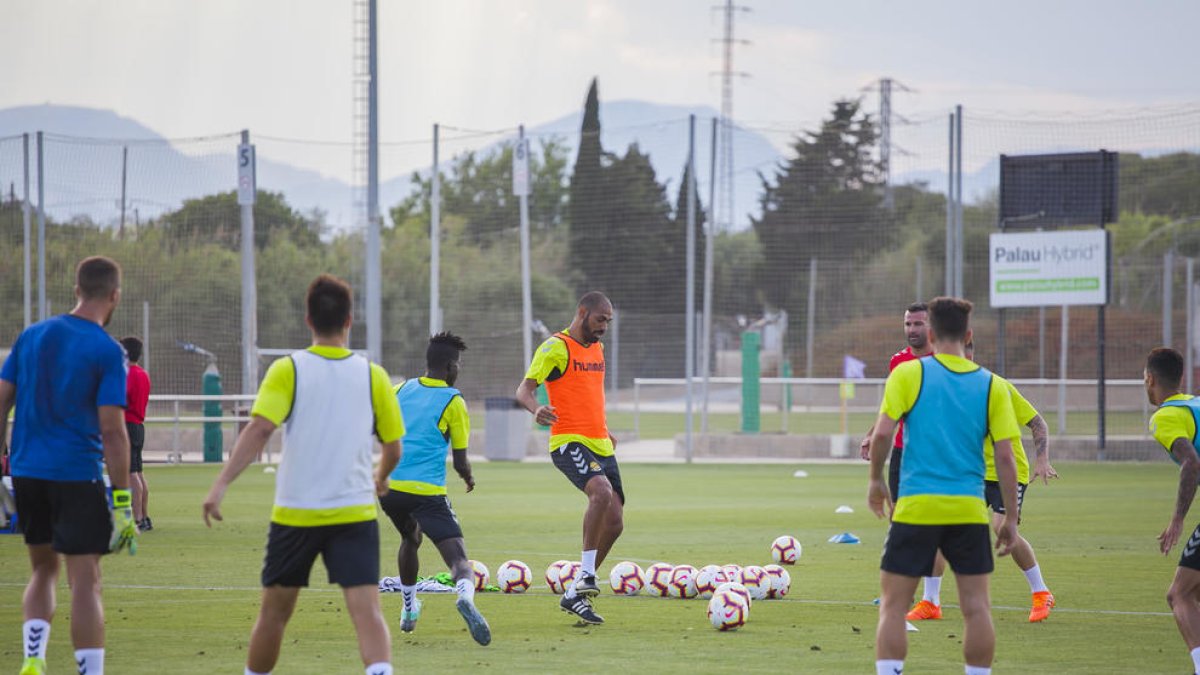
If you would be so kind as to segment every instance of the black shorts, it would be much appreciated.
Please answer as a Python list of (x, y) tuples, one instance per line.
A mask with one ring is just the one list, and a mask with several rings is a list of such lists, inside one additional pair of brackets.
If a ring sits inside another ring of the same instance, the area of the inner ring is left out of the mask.
[(419, 495), (390, 489), (387, 494), (380, 498), (381, 507), (404, 538), (414, 538), (417, 525), (421, 532), (436, 544), (446, 539), (464, 536), (447, 495)]
[[(999, 481), (985, 481), (985, 500), (988, 506), (994, 513), (1002, 515), (1006, 514), (1004, 506)], [(1023, 500), (1028, 484), (1026, 483), (1018, 483), (1017, 490), (1018, 524), (1022, 513)]]
[(143, 424), (125, 422), (130, 443), (130, 473), (139, 473), (143, 471), (143, 463), (142, 456), (145, 438), (145, 429)]
[(1200, 525), (1198, 525), (1188, 540), (1184, 544), (1181, 557), (1178, 566), (1200, 571)]
[(310, 571), (319, 553), (327, 570), (329, 583), (335, 583), (343, 587), (378, 584), (380, 572), (379, 558), (380, 546), (377, 520), (345, 524), (308, 527), (289, 526), (271, 522), (261, 579), (262, 586), (308, 587)]
[(615, 455), (599, 456), (586, 446), (577, 442), (570, 442), (552, 451), (551, 455), (553, 463), (579, 490), (583, 491), (587, 483), (593, 478), (601, 475), (607, 477), (614, 491), (618, 496), (622, 504), (626, 502), (617, 461)]
[(994, 570), (989, 526), (980, 524), (946, 525), (919, 525), (892, 522), (889, 527), (880, 569), (892, 573), (911, 577), (932, 576), (935, 557), (939, 548), (956, 574), (988, 574)]
[(13, 477), (14, 498), (24, 533), (25, 543), (31, 545), (51, 544), (54, 551), (67, 555), (104, 554), (108, 552), (113, 528), (106, 487), (103, 481), (51, 481), (35, 478)]
[(901, 463), (903, 451), (902, 447), (893, 447), (889, 460), (888, 473), (888, 485), (893, 502), (899, 498), (899, 490)]

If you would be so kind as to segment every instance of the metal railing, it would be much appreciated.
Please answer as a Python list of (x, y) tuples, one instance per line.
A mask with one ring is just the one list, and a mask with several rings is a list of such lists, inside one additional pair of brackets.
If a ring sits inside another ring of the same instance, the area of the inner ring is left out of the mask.
[[(849, 380), (838, 378), (796, 378), (764, 377), (759, 380), (765, 394), (773, 388), (778, 397), (767, 402), (765, 395), (759, 410), (778, 410), (782, 415), (782, 431), (788, 432), (788, 416), (792, 413), (833, 412), (876, 412), (882, 400), (885, 378), (871, 378)], [(1095, 379), (1010, 379), (1037, 407), (1057, 414), (1059, 435), (1066, 435), (1066, 419), (1069, 411), (1095, 411)], [(683, 413), (687, 402), (681, 391), (666, 397), (657, 397), (647, 406), (642, 390), (650, 388), (686, 387), (686, 378), (634, 378), (633, 397), (633, 424), (635, 436), (640, 437), (640, 418), (643, 411)], [(1109, 396), (1108, 412), (1140, 410), (1148, 420), (1152, 408), (1144, 395), (1144, 382), (1139, 379), (1106, 380), (1106, 389), (1121, 389), (1121, 396)], [(715, 387), (742, 386), (742, 377), (709, 377), (710, 394)], [(857, 389), (853, 404), (843, 406), (838, 393), (840, 386), (851, 381)], [(725, 402), (712, 404), (710, 396), (709, 412), (740, 412), (740, 394), (735, 405)], [(704, 407), (703, 392), (693, 396), (693, 409), (699, 411)], [(1056, 393), (1054, 405), (1036, 405), (1041, 401), (1047, 401), (1049, 388)], [(793, 387), (802, 387), (801, 396), (793, 397)], [(703, 385), (703, 378), (692, 379), (693, 385)], [(863, 389), (867, 389), (868, 396), (863, 396)]]

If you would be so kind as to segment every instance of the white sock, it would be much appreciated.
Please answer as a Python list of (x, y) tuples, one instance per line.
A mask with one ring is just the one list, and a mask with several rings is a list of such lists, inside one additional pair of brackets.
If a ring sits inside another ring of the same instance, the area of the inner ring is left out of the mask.
[(1031, 568), (1023, 571), (1030, 587), (1032, 593), (1047, 591), (1049, 590), (1043, 580), (1039, 565), (1036, 565)]
[(1194, 667), (1194, 672), (1200, 672), (1200, 647), (1191, 650), (1190, 654), (1193, 661)]
[(455, 584), (455, 591), (460, 599), (464, 599), (470, 602), (473, 602), (474, 595), (476, 590), (472, 579), (458, 579)]
[(104, 648), (95, 648), (91, 649), (79, 649), (75, 650), (75, 658), (79, 675), (103, 675), (104, 665), (104, 656), (105, 652)]
[(923, 578), (924, 584), (923, 599), (932, 603), (932, 604), (940, 606), (940, 589), (943, 577), (939, 576), (927, 576)]
[(876, 660), (876, 669), (877, 675), (899, 675), (903, 673), (904, 660)]
[(586, 575), (595, 576), (596, 574), (596, 565), (597, 549), (582, 551), (581, 570), (582, 574)]
[(991, 667), (974, 666), (966, 665), (964, 667), (965, 675), (991, 675)]
[(270, 675), (270, 672), (265, 673), (261, 673), (252, 670), (247, 666), (244, 671), (244, 675)]
[(365, 675), (393, 675), (393, 668), (389, 662), (379, 662), (367, 666), (365, 670)]
[(400, 589), (402, 594), (404, 607), (405, 610), (410, 611), (414, 608), (415, 592), (415, 585), (405, 585), (401, 582)]
[(23, 623), (23, 639), (25, 647), (25, 657), (33, 657), (45, 659), (47, 650), (51, 624), (43, 619), (31, 619)]

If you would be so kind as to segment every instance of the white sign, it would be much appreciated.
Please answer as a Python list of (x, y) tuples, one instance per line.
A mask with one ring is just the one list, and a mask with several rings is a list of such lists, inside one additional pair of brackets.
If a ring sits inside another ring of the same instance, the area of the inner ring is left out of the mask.
[(1027, 307), (1073, 305), (1106, 305), (1108, 294), (1108, 233), (1101, 229), (1046, 232), (995, 233), (990, 235), (989, 255), (990, 267), (990, 302), (992, 307)]
[(255, 147), (250, 144), (239, 144), (237, 153), (238, 163), (238, 177), (237, 200), (240, 206), (248, 205), (253, 206), (255, 202), (256, 190), (255, 161)]
[(513, 182), (513, 194), (516, 196), (529, 196), (530, 192), (529, 179), (528, 144), (527, 139), (520, 138), (514, 147), (512, 176)]

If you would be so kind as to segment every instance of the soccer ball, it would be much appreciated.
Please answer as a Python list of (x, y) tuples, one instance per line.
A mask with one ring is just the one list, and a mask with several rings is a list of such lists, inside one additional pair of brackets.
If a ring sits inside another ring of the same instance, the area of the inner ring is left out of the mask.
[(490, 572), (486, 565), (476, 560), (469, 560), (474, 581), (476, 591), (483, 591), (490, 581)]
[(655, 563), (646, 568), (645, 573), (645, 577), (647, 592), (652, 595), (660, 597), (668, 597), (670, 593), (670, 579), (675, 567), (669, 563)]
[(613, 592), (618, 595), (636, 595), (644, 588), (646, 583), (644, 573), (640, 566), (632, 562), (624, 561), (611, 568), (609, 580)]
[(765, 598), (770, 586), (770, 580), (768, 575), (762, 567), (751, 565), (742, 569), (740, 578), (740, 582), (747, 590), (753, 599), (760, 600)]
[(497, 570), (497, 581), (503, 593), (522, 593), (530, 588), (532, 580), (532, 572), (526, 564), (517, 560), (510, 560), (503, 563)]
[(775, 539), (771, 546), (771, 554), (772, 558), (776, 563), (784, 565), (794, 565), (801, 558), (802, 548), (800, 542), (795, 538), (789, 535), (784, 535)]
[(669, 596), (681, 599), (694, 598), (697, 594), (697, 589), (695, 581), (696, 570), (693, 566), (684, 564), (674, 567), (669, 580)]
[[(565, 590), (564, 575), (570, 571), (571, 561), (559, 560), (550, 564), (546, 570), (545, 577), (547, 584), (553, 593), (558, 594), (562, 594)], [(573, 580), (573, 576), (567, 578)]]
[(748, 599), (733, 590), (727, 589), (715, 593), (708, 603), (707, 614), (711, 625), (719, 631), (730, 631), (738, 629), (745, 624), (749, 617), (750, 604)]
[(582, 563), (579, 561), (568, 561), (561, 569), (561, 583), (564, 590), (570, 587), (577, 577), (582, 568)]
[(731, 582), (740, 580), (740, 578), (742, 567), (736, 564), (727, 564), (721, 567), (725, 574), (726, 579)]
[(733, 593), (742, 596), (746, 601), (749, 607), (752, 603), (752, 596), (746, 587), (742, 584), (738, 582), (728, 582), (719, 586), (714, 593), (714, 598), (719, 594), (726, 592)]
[(790, 590), (791, 577), (788, 571), (779, 565), (771, 564), (762, 567), (769, 579), (769, 584), (766, 598), (776, 599), (784, 597)]
[(706, 565), (697, 572), (695, 577), (695, 581), (698, 597), (707, 599), (712, 597), (717, 587), (727, 582), (728, 580), (723, 569), (716, 565)]

